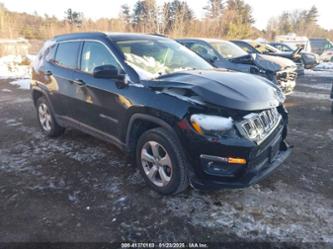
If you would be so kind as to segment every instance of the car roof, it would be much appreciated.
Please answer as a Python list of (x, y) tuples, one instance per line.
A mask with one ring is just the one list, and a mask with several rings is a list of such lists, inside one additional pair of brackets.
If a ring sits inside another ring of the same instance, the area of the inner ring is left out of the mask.
[(212, 42), (225, 42), (227, 41), (222, 39), (206, 38), (183, 38), (179, 39), (175, 39), (178, 41), (204, 41), (209, 43)]
[(82, 32), (78, 33), (74, 33), (59, 35), (54, 37), (54, 40), (59, 41), (63, 41), (75, 39), (85, 39), (104, 38), (108, 38), (113, 41), (129, 40), (144, 39), (154, 39), (159, 40), (164, 39), (168, 39), (161, 35), (155, 34), (151, 34), (131, 33), (127, 33), (107, 32)]

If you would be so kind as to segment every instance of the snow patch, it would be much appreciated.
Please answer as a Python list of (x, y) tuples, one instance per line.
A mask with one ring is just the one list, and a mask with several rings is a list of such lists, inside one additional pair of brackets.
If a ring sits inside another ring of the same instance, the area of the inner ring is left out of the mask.
[(329, 93), (325, 94), (319, 93), (303, 92), (299, 91), (294, 91), (291, 95), (291, 96), (296, 97), (312, 99), (319, 100), (328, 100), (329, 98)]
[(33, 55), (26, 56), (22, 56), (8, 55), (9, 56), (0, 57), (0, 79), (3, 78), (3, 79), (12, 78), (31, 78), (31, 64), (34, 57)]
[(314, 70), (321, 71), (332, 71), (333, 73), (333, 62), (323, 62), (319, 64), (314, 68)]
[(163, 199), (168, 209), (174, 214), (179, 217), (186, 218), (191, 224), (205, 228), (212, 228), (231, 232), (244, 239), (259, 240), (278, 240), (282, 242), (294, 241), (311, 242), (325, 242), (332, 241), (333, 237), (333, 208), (333, 201), (316, 193), (306, 192), (302, 192), (282, 182), (278, 182), (271, 188), (263, 188), (258, 185), (242, 190), (227, 190), (209, 194), (205, 193), (193, 192), (189, 195), (185, 194), (170, 198)]
[(23, 89), (26, 90), (30, 89), (31, 80), (29, 79), (18, 79), (20, 80), (16, 80), (9, 83), (13, 85), (18, 85), (19, 87), (19, 89)]
[(333, 141), (333, 129), (329, 129), (327, 132), (327, 136)]
[[(328, 83), (316, 83), (311, 85), (309, 84), (302, 84), (302, 86), (315, 89), (322, 90), (328, 90), (330, 91), (332, 87), (332, 84)], [(333, 78), (333, 75), (332, 76)]]
[(2, 88), (2, 92), (13, 92), (9, 89), (4, 88), (3, 90)]
[(226, 130), (231, 129), (233, 126), (233, 120), (231, 117), (227, 118), (222, 117), (218, 116), (211, 116), (200, 114), (195, 114), (191, 116), (191, 122), (194, 122), (199, 124), (201, 128), (202, 128), (205, 130), (215, 130), (213, 131)]

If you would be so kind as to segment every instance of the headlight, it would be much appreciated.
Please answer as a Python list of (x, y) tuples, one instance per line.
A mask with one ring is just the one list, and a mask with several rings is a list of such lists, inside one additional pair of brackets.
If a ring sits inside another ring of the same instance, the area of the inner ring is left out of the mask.
[(201, 114), (193, 114), (190, 119), (192, 126), (195, 130), (198, 133), (202, 135), (222, 135), (233, 128), (233, 119), (230, 117), (226, 118), (226, 117), (217, 116)]

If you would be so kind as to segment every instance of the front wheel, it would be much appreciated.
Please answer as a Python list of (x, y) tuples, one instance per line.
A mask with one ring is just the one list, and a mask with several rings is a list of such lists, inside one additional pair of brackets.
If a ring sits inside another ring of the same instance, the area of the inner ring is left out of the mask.
[(140, 170), (147, 184), (158, 193), (166, 195), (171, 194), (175, 194), (184, 191), (188, 186), (188, 170), (187, 161), (183, 149), (174, 135), (170, 132), (162, 128), (157, 128), (146, 131), (138, 140), (136, 152), (136, 160)]

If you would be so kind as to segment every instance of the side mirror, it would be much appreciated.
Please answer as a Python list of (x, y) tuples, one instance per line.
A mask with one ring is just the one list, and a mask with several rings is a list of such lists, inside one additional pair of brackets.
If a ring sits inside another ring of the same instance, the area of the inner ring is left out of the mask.
[(124, 79), (125, 75), (122, 73), (120, 69), (112, 65), (101, 65), (103, 66), (98, 66), (94, 68), (93, 73), (93, 77), (98, 78), (111, 79), (115, 79), (119, 80)]

